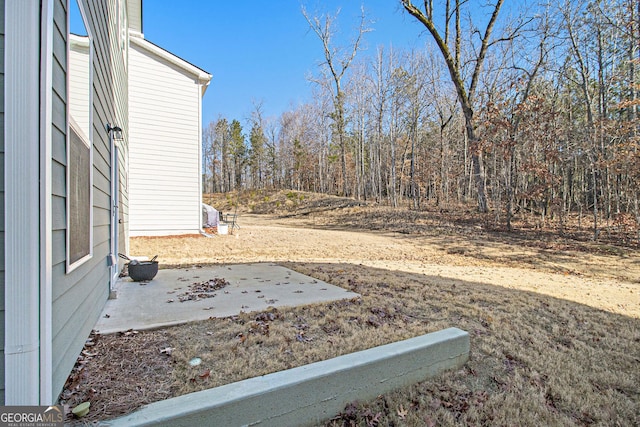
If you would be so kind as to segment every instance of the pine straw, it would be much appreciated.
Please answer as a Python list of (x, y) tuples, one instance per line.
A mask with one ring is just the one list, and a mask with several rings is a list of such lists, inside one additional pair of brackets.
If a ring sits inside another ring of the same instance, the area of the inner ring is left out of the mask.
[(170, 356), (159, 352), (168, 346), (168, 331), (159, 330), (151, 333), (140, 333), (135, 331), (103, 336), (92, 332), (70, 376), (60, 397), (60, 401), (69, 411), (82, 402), (91, 401), (89, 416), (77, 421), (68, 411), (66, 423), (76, 423), (81, 425), (93, 421), (109, 419), (120, 415), (129, 413), (145, 404), (173, 397), (172, 362)]

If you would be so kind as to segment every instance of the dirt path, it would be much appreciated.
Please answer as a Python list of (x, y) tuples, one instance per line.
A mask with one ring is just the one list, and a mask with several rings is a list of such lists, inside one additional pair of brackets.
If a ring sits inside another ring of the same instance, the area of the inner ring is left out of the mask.
[(624, 256), (598, 255), (564, 251), (548, 251), (506, 243), (461, 236), (418, 236), (384, 232), (361, 231), (324, 225), (322, 218), (312, 216), (288, 218), (264, 215), (245, 214), (240, 219), (241, 229), (230, 235), (211, 238), (132, 239), (131, 254), (138, 255), (142, 249), (158, 254), (165, 265), (208, 263), (281, 262), (311, 262), (359, 264), (382, 269), (424, 274), (431, 281), (457, 281), (469, 283), (481, 283), (534, 292), (567, 300), (640, 319), (640, 257), (636, 254)]

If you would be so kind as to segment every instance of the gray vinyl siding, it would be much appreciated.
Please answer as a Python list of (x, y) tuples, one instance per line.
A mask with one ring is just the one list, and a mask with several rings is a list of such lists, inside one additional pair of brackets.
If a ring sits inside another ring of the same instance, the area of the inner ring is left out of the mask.
[(5, 325), (4, 294), (5, 284), (5, 252), (4, 229), (4, 152), (4, 35), (5, 31), (4, 27), (5, 15), (5, 0), (0, 0), (0, 405), (4, 405), (5, 399), (5, 366), (4, 359)]
[(93, 129), (93, 257), (69, 273), (66, 272), (66, 184), (67, 152), (66, 148), (67, 98), (66, 78), (67, 62), (66, 0), (56, 0), (54, 7), (54, 30), (52, 142), (52, 280), (53, 390), (55, 395), (60, 392), (87, 338), (95, 324), (108, 297), (109, 291), (109, 270), (107, 260), (110, 250), (110, 162), (111, 156), (108, 137), (105, 128), (105, 123), (116, 123), (126, 130), (126, 121), (117, 122), (127, 116), (127, 79), (125, 74), (123, 53), (118, 41), (116, 0), (82, 0), (87, 12), (88, 24), (93, 35)]

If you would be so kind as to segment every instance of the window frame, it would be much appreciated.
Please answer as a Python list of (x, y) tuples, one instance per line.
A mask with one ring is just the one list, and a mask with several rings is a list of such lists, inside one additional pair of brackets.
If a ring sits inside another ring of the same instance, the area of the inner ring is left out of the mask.
[[(66, 205), (65, 224), (66, 274), (70, 273), (94, 257), (94, 190), (93, 173), (94, 165), (93, 158), (94, 154), (93, 133), (93, 87), (94, 69), (93, 65), (94, 55), (94, 46), (93, 39), (82, 2), (78, 0), (67, 0), (67, 11), (71, 2), (76, 2), (81, 15), (89, 43), (88, 71), (89, 75), (88, 82), (89, 86), (88, 97), (88, 134), (87, 136), (71, 115), (70, 110), (71, 99), (70, 94), (70, 81), (71, 29), (67, 21), (67, 44), (66, 101), (66, 146), (65, 199)], [(71, 263), (71, 238), (72, 232), (70, 209), (71, 211), (71, 164), (72, 160), (71, 155), (71, 133), (72, 129), (89, 150), (89, 166), (88, 170), (89, 192), (89, 216), (88, 253)], [(67, 19), (69, 20), (69, 13)]]

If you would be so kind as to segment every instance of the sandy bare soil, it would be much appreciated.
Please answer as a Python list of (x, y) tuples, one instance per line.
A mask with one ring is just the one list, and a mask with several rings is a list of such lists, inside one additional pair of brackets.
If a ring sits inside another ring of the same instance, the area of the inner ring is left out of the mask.
[[(313, 262), (358, 264), (378, 268), (423, 274), (435, 280), (439, 278), (481, 283), (534, 292), (576, 302), (615, 313), (640, 318), (640, 254), (631, 253), (624, 256), (588, 253), (573, 251), (552, 251), (520, 246), (516, 242), (508, 243), (458, 235), (411, 235), (380, 231), (350, 230), (343, 226), (327, 223), (330, 219), (322, 215), (298, 217), (285, 217), (273, 215), (242, 214), (239, 219), (240, 229), (229, 235), (206, 238), (155, 239), (137, 238), (132, 239), (131, 253), (135, 255), (158, 255), (164, 265), (258, 262)], [(355, 214), (361, 208), (353, 208)]]

